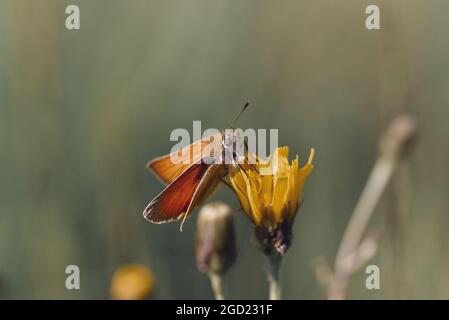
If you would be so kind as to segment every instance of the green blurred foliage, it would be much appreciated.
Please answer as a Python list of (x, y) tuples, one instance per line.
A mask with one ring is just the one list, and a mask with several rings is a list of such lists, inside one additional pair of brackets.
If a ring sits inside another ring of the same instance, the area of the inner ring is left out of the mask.
[[(196, 215), (189, 220), (180, 234), (178, 224), (152, 225), (143, 220), (142, 209), (163, 187), (144, 167), (147, 161), (170, 151), (169, 132), (178, 127), (190, 129), (194, 120), (203, 120), (203, 127), (224, 128), (246, 99), (254, 103), (238, 124), (243, 128), (280, 128), (280, 142), (304, 159), (312, 145), (317, 149), (315, 169), (305, 189), (305, 201), (295, 223), (293, 245), (285, 262), (284, 297), (292, 299), (324, 298), (310, 264), (318, 255), (333, 260), (345, 226), (376, 157), (378, 136), (394, 115), (407, 111), (418, 119), (419, 140), (411, 157), (406, 160), (383, 198), (372, 224), (384, 226), (385, 232), (375, 263), (381, 266), (381, 291), (366, 291), (363, 270), (352, 279), (349, 298), (449, 298), (448, 213), (449, 179), (448, 164), (449, 43), (448, 2), (443, 0), (347, 1), (317, 0), (289, 1), (248, 0), (243, 2), (196, 0), (189, 1), (111, 0), (1, 0), (0, 5), (0, 259), (1, 298), (107, 298), (112, 272), (120, 265), (131, 262), (145, 263), (156, 276), (157, 298), (213, 298), (207, 278), (195, 269), (193, 237)], [(237, 216), (239, 260), (228, 276), (226, 287), (230, 298), (266, 298), (265, 261), (252, 242), (252, 228), (246, 216)], [(367, 31), (364, 25), (366, 5), (380, 5), (382, 31)], [(81, 8), (81, 30), (65, 30), (65, 6), (76, 3)], [(75, 264), (81, 268), (81, 291), (65, 290), (65, 266)], [(224, 187), (213, 198), (224, 200), (238, 208), (236, 197)]]

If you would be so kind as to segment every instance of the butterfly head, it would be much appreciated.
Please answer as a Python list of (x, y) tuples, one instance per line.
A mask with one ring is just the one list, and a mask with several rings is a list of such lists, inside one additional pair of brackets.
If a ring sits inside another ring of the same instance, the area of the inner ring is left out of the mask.
[(222, 137), (222, 143), (223, 151), (225, 162), (225, 164), (230, 164), (238, 168), (238, 163), (242, 163), (244, 159), (245, 153), (245, 145), (241, 130), (232, 128), (230, 129), (225, 129)]

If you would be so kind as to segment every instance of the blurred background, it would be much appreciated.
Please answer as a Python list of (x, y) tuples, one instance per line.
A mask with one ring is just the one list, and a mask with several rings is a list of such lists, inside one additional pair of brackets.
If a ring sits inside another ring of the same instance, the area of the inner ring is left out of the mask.
[[(385, 228), (378, 253), (372, 261), (381, 269), (381, 290), (366, 290), (363, 269), (352, 278), (348, 294), (351, 299), (449, 298), (449, 255), (446, 247), (449, 239), (449, 146), (449, 75), (449, 3), (443, 0), (347, 1), (318, 0), (287, 1), (249, 0), (242, 2), (195, 0), (190, 1), (50, 0), (0, 0), (0, 298), (63, 299), (108, 298), (112, 273), (125, 263), (142, 263), (151, 269), (155, 278), (155, 299), (213, 299), (208, 278), (196, 270), (194, 251), (195, 214), (179, 233), (179, 224), (153, 225), (143, 220), (142, 209), (164, 186), (144, 168), (148, 160), (167, 153), (173, 145), (168, 136), (174, 128), (192, 128), (192, 120), (201, 120), (204, 128), (225, 128), (246, 99), (253, 104), (239, 122), (240, 128), (279, 128), (279, 144), (290, 146), (291, 152), (305, 159), (311, 146), (316, 148), (315, 168), (305, 188), (305, 200), (294, 225), (294, 240), (284, 265), (284, 297), (290, 299), (319, 299), (325, 297), (313, 274), (312, 261), (322, 255), (332, 262), (351, 213), (376, 157), (379, 135), (395, 115), (406, 112), (416, 116), (420, 135), (412, 154), (402, 164), (376, 210), (372, 225)], [(255, 248), (250, 221), (243, 214), (236, 215), (239, 258), (226, 279), (228, 298), (267, 298), (264, 256)], [(380, 5), (382, 31), (370, 31), (365, 28), (365, 8), (370, 4)], [(69, 31), (65, 29), (65, 7), (71, 3), (81, 7), (81, 30)], [(65, 268), (74, 263), (81, 269), (81, 290), (68, 291), (65, 287)], [(229, 189), (223, 188), (211, 198), (225, 201), (237, 209), (238, 201)]]

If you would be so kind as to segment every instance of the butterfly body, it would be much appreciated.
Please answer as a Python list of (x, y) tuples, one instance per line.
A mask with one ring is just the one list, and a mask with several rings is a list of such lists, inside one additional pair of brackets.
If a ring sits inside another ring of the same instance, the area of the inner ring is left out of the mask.
[(164, 190), (149, 203), (143, 213), (144, 217), (152, 223), (164, 223), (174, 221), (181, 218), (186, 219), (191, 213), (194, 208), (202, 204), (218, 187), (230, 170), (238, 167), (236, 160), (237, 156), (236, 149), (238, 138), (235, 130), (231, 129), (218, 134), (204, 138), (174, 153), (150, 161), (146, 166), (167, 185)]
[[(183, 218), (183, 223), (195, 207), (200, 205), (213, 193), (231, 170), (239, 170), (241, 161), (245, 159), (244, 141), (240, 138), (238, 130), (232, 128), (204, 138), (168, 155), (154, 159), (147, 164), (147, 168), (153, 172), (166, 186), (164, 190), (149, 203), (143, 212), (144, 217), (152, 223), (165, 223)], [(231, 128), (249, 105), (248, 101), (232, 123)]]

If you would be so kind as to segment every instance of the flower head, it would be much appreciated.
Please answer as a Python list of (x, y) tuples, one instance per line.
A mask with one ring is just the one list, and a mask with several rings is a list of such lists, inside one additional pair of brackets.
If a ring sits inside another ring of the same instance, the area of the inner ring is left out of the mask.
[(129, 264), (121, 267), (114, 273), (111, 284), (111, 298), (118, 300), (143, 300), (150, 297), (154, 286), (154, 278), (152, 273), (146, 266), (135, 264)]
[(214, 202), (206, 205), (201, 209), (197, 220), (196, 243), (196, 258), (198, 269), (202, 272), (209, 273), (224, 274), (232, 265), (236, 261), (236, 250), (234, 224), (233, 215), (228, 205), (220, 202)]
[(256, 237), (266, 254), (275, 253), (279, 255), (285, 254), (291, 242), (291, 229), (302, 198), (302, 193), (304, 185), (313, 168), (314, 149), (311, 150), (308, 162), (300, 169), (298, 155), (290, 164), (288, 159), (289, 147), (281, 147), (276, 149), (270, 159), (266, 161), (259, 161), (253, 166), (245, 168), (231, 174), (230, 179), (232, 186), (240, 201), (242, 208), (256, 227), (255, 232)]

